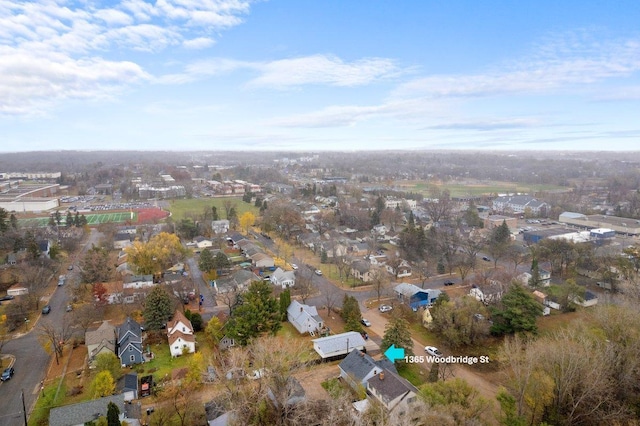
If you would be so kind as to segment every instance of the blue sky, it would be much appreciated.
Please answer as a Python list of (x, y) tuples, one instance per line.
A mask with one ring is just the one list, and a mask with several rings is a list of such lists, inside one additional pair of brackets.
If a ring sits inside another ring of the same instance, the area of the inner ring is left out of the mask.
[(0, 0), (0, 152), (47, 150), (296, 150), (300, 151), (394, 149), (581, 150), (637, 150), (640, 145), (640, 1), (491, 1), (273, 0), (49, 1), (23, 2)]

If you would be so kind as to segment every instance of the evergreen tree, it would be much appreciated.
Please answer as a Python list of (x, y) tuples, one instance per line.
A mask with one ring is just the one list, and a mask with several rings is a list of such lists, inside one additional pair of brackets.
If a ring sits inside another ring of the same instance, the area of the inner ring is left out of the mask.
[(258, 197), (257, 196), (254, 205), (254, 207), (259, 208), (262, 206), (263, 202), (262, 198)]
[(73, 220), (74, 226), (79, 227), (81, 226), (81, 222), (79, 212), (76, 211), (74, 218), (74, 222)]
[(537, 258), (533, 258), (531, 268), (531, 276), (528, 284), (533, 288), (537, 288), (540, 283), (541, 279), (540, 278), (540, 273)]
[(211, 208), (212, 212), (212, 220), (216, 221), (219, 220), (218, 211), (217, 213), (217, 208), (216, 206), (212, 206)]
[(6, 210), (4, 208), (0, 208), (0, 234), (1, 234), (5, 233), (8, 229), (9, 225), (7, 221), (8, 214)]
[(255, 281), (250, 284), (248, 291), (243, 296), (239, 304), (232, 312), (231, 317), (227, 323), (227, 331), (228, 335), (244, 346), (253, 338), (265, 333), (270, 333), (275, 334), (281, 326), (281, 317), (278, 301), (271, 296), (272, 290), (270, 284), (263, 281)]
[(493, 229), (490, 239), (492, 243), (497, 244), (508, 244), (511, 237), (511, 233), (509, 228), (504, 219), (501, 225)]
[(120, 411), (118, 407), (115, 403), (111, 402), (109, 402), (107, 407), (107, 425), (110, 426), (121, 426), (121, 422), (119, 421), (119, 417)]
[(72, 213), (69, 211), (68, 210), (65, 221), (66, 222), (65, 225), (66, 228), (69, 228), (74, 225), (74, 221)]
[(491, 332), (496, 335), (511, 334), (518, 332), (526, 332), (537, 333), (536, 318), (542, 314), (542, 306), (533, 297), (533, 296), (520, 285), (513, 285), (503, 296), (499, 306), (491, 308), (493, 324), (491, 328)]
[(204, 272), (208, 272), (214, 269), (216, 265), (212, 254), (210, 250), (205, 249), (201, 252), (198, 264), (199, 269)]
[(371, 215), (371, 223), (370, 221), (371, 227), (380, 224), (380, 215), (378, 211), (376, 210), (374, 210)]
[(56, 226), (56, 222), (55, 219), (53, 215), (51, 215), (49, 219), (48, 224), (49, 226), (54, 227)]
[(11, 227), (15, 230), (19, 229), (18, 228), (18, 221), (16, 215), (12, 213), (10, 216), (10, 221)]
[(405, 356), (413, 355), (413, 342), (411, 338), (411, 334), (409, 328), (409, 324), (403, 317), (392, 317), (391, 321), (388, 322), (385, 328), (385, 332), (380, 347), (382, 352), (385, 352), (392, 344), (399, 348), (404, 348)]
[(54, 218), (57, 225), (60, 226), (62, 221), (61, 214), (59, 210), (56, 210), (54, 214)]
[(289, 288), (286, 288), (281, 294), (280, 292), (279, 300), (280, 312), (282, 316), (282, 320), (285, 321), (287, 318), (287, 310), (289, 306), (291, 303), (291, 293)]
[(214, 269), (219, 270), (229, 268), (231, 265), (231, 263), (227, 256), (221, 251), (219, 251), (213, 259)]
[(321, 263), (324, 264), (328, 262), (328, 257), (327, 252), (323, 249), (321, 251)]
[(352, 296), (345, 294), (343, 301), (343, 303), (341, 315), (345, 323), (344, 330), (345, 332), (350, 331), (362, 332), (363, 330), (362, 325), (360, 321), (362, 317), (358, 301)]
[(147, 329), (152, 330), (160, 330), (166, 322), (171, 316), (173, 312), (173, 308), (170, 295), (160, 286), (156, 286), (150, 291), (145, 300), (144, 317)]

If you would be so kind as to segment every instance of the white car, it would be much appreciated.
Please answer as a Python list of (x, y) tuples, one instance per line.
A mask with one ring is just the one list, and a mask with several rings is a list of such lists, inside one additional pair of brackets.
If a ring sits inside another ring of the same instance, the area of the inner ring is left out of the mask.
[(370, 321), (364, 318), (363, 317), (360, 321), (362, 325), (367, 326), (365, 327), (370, 327), (371, 325)]
[(299, 267), (295, 264), (291, 264), (291, 268), (294, 270), (297, 270), (298, 268)]
[(443, 354), (438, 348), (431, 346), (427, 346), (424, 348), (427, 353), (427, 354), (438, 357), (443, 356)]
[(392, 306), (388, 305), (381, 305), (379, 306), (379, 310), (381, 313), (385, 313), (391, 311), (393, 309)]
[(323, 275), (322, 271), (318, 269), (317, 269), (314, 271), (316, 275), (321, 276)]

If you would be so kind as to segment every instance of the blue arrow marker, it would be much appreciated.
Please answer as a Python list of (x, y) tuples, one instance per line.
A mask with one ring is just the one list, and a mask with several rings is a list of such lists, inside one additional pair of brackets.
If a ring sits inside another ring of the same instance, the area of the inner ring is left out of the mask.
[(396, 348), (394, 344), (393, 344), (385, 351), (384, 355), (392, 362), (393, 362), (398, 359), (402, 359), (405, 357), (403, 348)]

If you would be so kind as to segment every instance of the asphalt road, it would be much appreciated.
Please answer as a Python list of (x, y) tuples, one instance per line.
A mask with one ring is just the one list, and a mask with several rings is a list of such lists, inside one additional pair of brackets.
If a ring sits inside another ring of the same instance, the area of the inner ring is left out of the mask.
[[(29, 324), (29, 332), (6, 342), (2, 349), (2, 354), (9, 354), (15, 357), (14, 367), (15, 371), (13, 378), (0, 384), (0, 426), (14, 426), (23, 424), (23, 413), (21, 392), (24, 391), (24, 400), (27, 412), (30, 413), (34, 406), (40, 391), (40, 384), (45, 377), (51, 356), (44, 351), (38, 339), (38, 325), (40, 321), (49, 321), (55, 324), (60, 324), (65, 314), (65, 308), (69, 301), (69, 297), (66, 290), (77, 277), (77, 267), (72, 271), (63, 270), (59, 273), (67, 275), (66, 285), (62, 286), (57, 286), (46, 297), (52, 311), (47, 315), (42, 315), (37, 318), (35, 324)], [(89, 236), (79, 255), (74, 260), (80, 258), (85, 251), (98, 241), (100, 234), (94, 230)], [(57, 275), (52, 277), (57, 281)], [(16, 330), (21, 333), (25, 330)]]

